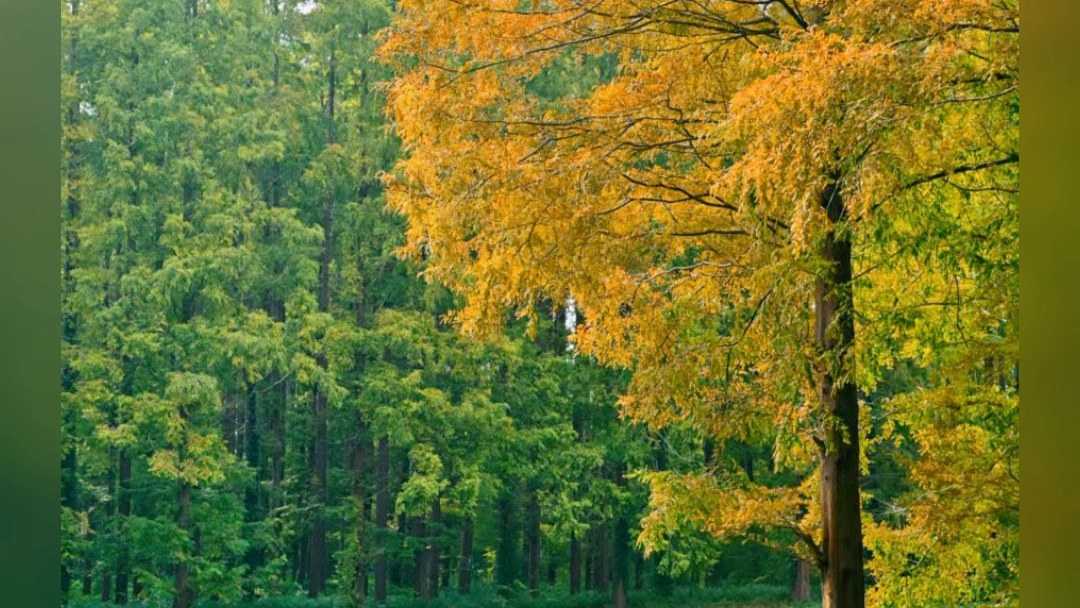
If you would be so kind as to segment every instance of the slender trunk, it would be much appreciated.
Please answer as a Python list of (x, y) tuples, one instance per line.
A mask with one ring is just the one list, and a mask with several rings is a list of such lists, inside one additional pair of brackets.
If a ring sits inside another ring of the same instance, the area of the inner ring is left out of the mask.
[(800, 558), (796, 558), (796, 570), (792, 593), (792, 600), (795, 602), (804, 603), (810, 601), (811, 589), (811, 573), (810, 564), (807, 560)]
[(277, 386), (277, 397), (271, 407), (269, 424), (271, 428), (271, 482), (272, 494), (269, 502), (272, 510), (276, 511), (283, 506), (283, 488), (286, 448), (285, 433), (286, 429), (285, 414), (288, 400), (287, 385), (284, 375), (280, 375), (276, 380)]
[(820, 370), (822, 404), (828, 416), (821, 454), (821, 499), (823, 519), (823, 608), (863, 608), (865, 602), (859, 484), (858, 406), (857, 389), (852, 377), (849, 359), (855, 336), (852, 291), (852, 245), (844, 227), (840, 225), (846, 214), (838, 185), (834, 184), (825, 190), (821, 203), (833, 225), (823, 244), (822, 255), (828, 267), (817, 281), (815, 292), (816, 341), (825, 361)]
[(409, 533), (412, 538), (420, 542), (420, 546), (413, 550), (413, 562), (412, 583), (415, 596), (422, 599), (430, 599), (428, 567), (427, 559), (430, 553), (426, 544), (426, 527), (423, 519), (418, 516), (410, 516), (409, 521)]
[(538, 597), (540, 591), (541, 569), (541, 532), (540, 528), (541, 518), (541, 509), (538, 495), (534, 488), (529, 494), (529, 507), (527, 529), (528, 563), (528, 580), (531, 597)]
[[(415, 580), (409, 579), (409, 568), (402, 560), (398, 559), (391, 562), (390, 575), (391, 584), (398, 586), (402, 586), (415, 583)], [(397, 530), (398, 538), (403, 539), (408, 537), (408, 518), (403, 514), (399, 514), (397, 520)], [(402, 467), (403, 470), (408, 467)], [(400, 483), (397, 487), (401, 487)]]
[[(326, 577), (326, 525), (324, 509), (328, 501), (327, 474), (327, 450), (328, 446), (327, 401), (325, 393), (317, 388), (314, 399), (312, 411), (315, 428), (315, 435), (312, 456), (313, 475), (312, 488), (314, 504), (312, 510), (312, 519), (309, 539), (307, 580), (309, 597), (316, 597), (324, 593)], [(321, 354), (317, 359), (320, 365), (325, 365), (325, 356)]]
[[(112, 573), (110, 570), (110, 565), (107, 561), (103, 566), (102, 574), (101, 595), (101, 599), (102, 603), (109, 603), (112, 599), (113, 595), (112, 588)], [(106, 474), (106, 485), (108, 493), (115, 497), (117, 493), (115, 486), (115, 474), (113, 466), (113, 454), (111, 449), (108, 458), (109, 467)], [(107, 502), (105, 512), (107, 525), (111, 527), (115, 530), (116, 518), (116, 503), (114, 500)]]
[(595, 529), (595, 544), (594, 575), (595, 577), (594, 588), (603, 591), (607, 590), (610, 580), (610, 546), (607, 523), (604, 522), (597, 525)]
[(614, 584), (613, 603), (613, 608), (627, 608), (628, 602), (627, 597), (625, 580), (616, 580)]
[(512, 586), (519, 576), (518, 544), (516, 540), (517, 525), (514, 514), (514, 495), (507, 491), (498, 501), (499, 533), (499, 545), (496, 560), (496, 581), (498, 585), (506, 587)]
[(388, 440), (385, 436), (379, 438), (377, 450), (377, 482), (375, 502), (375, 525), (379, 530), (381, 537), (376, 551), (375, 568), (375, 583), (374, 598), (376, 603), (383, 604), (387, 601), (388, 578), (387, 547), (388, 543), (387, 532), (389, 512), (389, 477), (390, 461)]
[[(354, 603), (359, 608), (363, 607), (368, 591), (368, 541), (366, 537), (368, 509), (367, 502), (367, 489), (371, 444), (366, 421), (362, 412), (358, 408), (354, 414), (354, 421), (356, 436), (352, 447), (353, 495), (357, 505), (355, 570), (354, 575)], [(358, 292), (354, 310), (356, 327), (362, 329), (365, 325), (365, 293), (362, 286)], [(365, 368), (365, 361), (362, 349), (358, 349), (355, 361), (355, 367), (358, 378), (362, 376)], [(358, 251), (357, 258), (358, 277), (363, 281), (363, 254)]]
[[(262, 462), (260, 446), (260, 424), (257, 394), (255, 387), (249, 387), (248, 391), (245, 426), (245, 455), (248, 466), (257, 473), (262, 469), (261, 462)], [(258, 521), (262, 519), (259, 512), (259, 480), (257, 478), (248, 488), (245, 495), (246, 510), (250, 521)]]
[[(131, 458), (126, 450), (120, 452), (119, 489), (119, 499), (120, 529), (123, 530), (131, 513)], [(127, 543), (121, 538), (117, 560), (117, 570), (115, 582), (115, 604), (127, 604), (128, 600), (129, 557)]]
[(459, 593), (464, 594), (470, 593), (472, 569), (473, 543), (473, 520), (470, 518), (465, 521), (461, 535), (461, 541), (459, 554), (458, 571), (458, 589)]
[[(175, 590), (176, 594), (173, 601), (173, 608), (191, 608), (195, 598), (195, 592), (190, 585), (188, 560), (189, 556), (185, 554), (181, 556), (175, 571)], [(191, 526), (190, 518), (191, 500), (191, 486), (182, 480), (179, 484), (178, 507), (176, 521), (179, 528), (185, 534), (189, 533)]]
[(366, 425), (360, 411), (356, 411), (354, 420), (356, 429), (357, 437), (352, 448), (351, 459), (353, 478), (353, 496), (356, 502), (357, 508), (355, 527), (355, 538), (356, 548), (353, 595), (355, 607), (360, 608), (364, 605), (367, 592), (366, 532), (365, 509), (366, 498), (365, 483), (367, 462), (365, 446), (369, 445)]
[(574, 595), (579, 593), (581, 589), (581, 573), (582, 569), (581, 556), (581, 543), (575, 532), (571, 532), (569, 555), (569, 594)]
[[(325, 507), (328, 501), (327, 474), (328, 431), (327, 408), (327, 397), (322, 387), (316, 387), (312, 405), (312, 414), (315, 427), (315, 437), (313, 449), (313, 492), (316, 503), (312, 511), (312, 522), (309, 542), (308, 597), (316, 597), (324, 593), (327, 571)], [(320, 290), (319, 295), (319, 310), (324, 313), (329, 312), (330, 298), (330, 269), (332, 250), (334, 187), (331, 182), (325, 186), (322, 215), (323, 241), (319, 275)], [(334, 144), (334, 123), (336, 80), (336, 63), (332, 52), (328, 74), (328, 90), (326, 142), (328, 146)], [(322, 370), (327, 370), (328, 363), (326, 354), (320, 351), (315, 358)]]
[(613, 604), (614, 608), (627, 608), (627, 597), (626, 593), (629, 575), (629, 524), (625, 518), (619, 518), (616, 523), (614, 538), (614, 553), (613, 576), (614, 589)]
[(426, 552), (426, 564), (428, 579), (428, 594), (425, 599), (430, 599), (437, 596), (440, 584), (440, 576), (441, 554), (437, 536), (442, 519), (441, 504), (441, 498), (437, 496), (432, 503), (431, 520), (432, 525), (427, 531), (430, 537)]
[[(245, 420), (245, 455), (248, 466), (253, 471), (255, 476), (246, 489), (245, 494), (245, 518), (248, 523), (262, 522), (265, 518), (262, 512), (261, 485), (265, 472), (262, 462), (260, 444), (260, 424), (257, 394), (255, 386), (248, 387), (247, 406)], [(244, 560), (249, 572), (254, 572), (262, 566), (264, 559), (264, 551), (258, 543), (252, 543), (245, 556)]]
[[(629, 523), (626, 517), (618, 517), (615, 521), (613, 537), (613, 555), (612, 574), (614, 586), (613, 604), (614, 608), (627, 608), (627, 599), (626, 592), (629, 575), (629, 568), (630, 536)], [(616, 470), (615, 475), (616, 484), (621, 487), (625, 487), (626, 481), (624, 470), (624, 465), (620, 464)]]
[(633, 586), (636, 591), (640, 591), (644, 586), (644, 580), (645, 562), (642, 556), (639, 552), (634, 552), (634, 582)]
[(596, 577), (595, 573), (596, 531), (594, 527), (590, 527), (586, 534), (584, 556), (584, 580), (586, 590), (591, 590), (595, 588)]

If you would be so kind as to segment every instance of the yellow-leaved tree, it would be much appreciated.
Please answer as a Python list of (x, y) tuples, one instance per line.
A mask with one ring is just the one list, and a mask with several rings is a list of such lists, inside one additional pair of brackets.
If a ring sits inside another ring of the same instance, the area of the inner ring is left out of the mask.
[[(647, 549), (659, 543), (665, 527), (684, 518), (719, 536), (742, 534), (755, 527), (787, 527), (800, 540), (794, 549), (821, 568), (825, 606), (851, 608), (865, 605), (864, 526), (883, 555), (900, 542), (934, 543), (935, 517), (914, 514), (888, 530), (863, 521), (859, 459), (865, 459), (866, 425), (860, 426), (860, 398), (902, 360), (933, 370), (933, 383), (892, 399), (904, 437), (925, 451), (940, 447), (940, 434), (957, 432), (960, 417), (909, 414), (972, 399), (987, 407), (1018, 407), (1018, 374), (997, 373), (1014, 380), (990, 383), (980, 371), (985, 360), (1008, 371), (1018, 363), (1019, 241), (1019, 6), (1017, 0), (862, 0), (810, 3), (774, 0), (404, 0), (381, 52), (400, 71), (388, 95), (406, 154), (388, 181), (391, 205), (409, 216), (407, 253), (426, 260), (426, 274), (465, 296), (455, 319), (467, 333), (491, 330), (511, 309), (528, 316), (540, 300), (560, 302), (571, 296), (585, 320), (575, 337), (578, 351), (635, 371), (629, 391), (619, 404), (624, 415), (660, 428), (678, 421), (716, 439), (770, 437), (780, 465), (819, 471), (797, 487), (769, 488), (715, 476), (652, 475), (654, 508), (640, 537)], [(908, 576), (911, 547), (874, 572), (879, 585)], [(914, 463), (916, 482), (941, 495), (940, 460)], [(1010, 456), (986, 444), (980, 454), (1005, 462)], [(551, 86), (561, 73), (576, 86)], [(920, 534), (894, 534), (920, 525)]]

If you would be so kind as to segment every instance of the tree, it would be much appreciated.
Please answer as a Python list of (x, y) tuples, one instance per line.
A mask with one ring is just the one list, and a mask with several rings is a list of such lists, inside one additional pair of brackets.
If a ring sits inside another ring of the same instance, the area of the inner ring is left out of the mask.
[[(759, 523), (795, 531), (804, 552), (823, 572), (825, 606), (847, 608), (865, 604), (859, 460), (866, 440), (858, 399), (897, 361), (909, 358), (920, 329), (953, 321), (964, 341), (987, 342), (1017, 298), (1002, 290), (975, 304), (994, 277), (978, 273), (970, 259), (993, 259), (1007, 276), (1018, 235), (1018, 3), (842, 1), (809, 7), (783, 2), (565, 2), (442, 4), (405, 2), (383, 52), (402, 72), (391, 88), (390, 103), (406, 153), (390, 183), (390, 204), (410, 217), (408, 252), (427, 261), (427, 274), (466, 297), (455, 318), (467, 333), (491, 331), (510, 307), (530, 315), (535, 302), (573, 297), (587, 319), (574, 344), (601, 362), (635, 368), (634, 380), (621, 405), (624, 414), (659, 428), (681, 419), (716, 440), (773, 434), (782, 464), (800, 468), (813, 461), (818, 472), (796, 488), (745, 487), (747, 501), (722, 501), (721, 484), (702, 478), (681, 485), (702, 494), (692, 500), (728, 504), (706, 521), (739, 513), (735, 532)], [(557, 95), (540, 85), (550, 72), (569, 64), (580, 74), (595, 74), (594, 86)], [(656, 476), (653, 502), (686, 505), (668, 496), (679, 487)]]

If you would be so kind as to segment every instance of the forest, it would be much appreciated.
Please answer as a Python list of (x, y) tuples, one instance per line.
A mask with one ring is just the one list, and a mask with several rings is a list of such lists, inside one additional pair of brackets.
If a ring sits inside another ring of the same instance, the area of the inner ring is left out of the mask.
[(679, 608), (1020, 606), (1019, 369), (1019, 0), (65, 0), (61, 1), (60, 313), (60, 600), (72, 608)]

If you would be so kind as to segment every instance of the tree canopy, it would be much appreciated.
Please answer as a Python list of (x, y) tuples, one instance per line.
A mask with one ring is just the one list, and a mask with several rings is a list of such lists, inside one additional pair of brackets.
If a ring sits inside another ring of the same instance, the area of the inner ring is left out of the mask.
[(61, 6), (61, 601), (189, 607), (301, 595), (363, 606), (458, 596), (467, 605), (626, 606), (683, 589), (763, 583), (805, 602), (819, 577), (826, 607), (1019, 604), (1019, 3), (1011, 0), (854, 0), (803, 4), (789, 0), (318, 0), (65, 0)]

